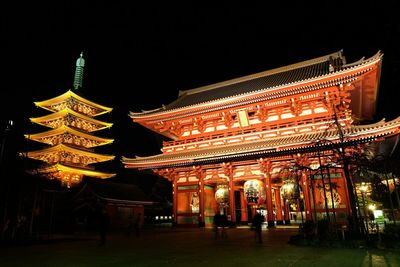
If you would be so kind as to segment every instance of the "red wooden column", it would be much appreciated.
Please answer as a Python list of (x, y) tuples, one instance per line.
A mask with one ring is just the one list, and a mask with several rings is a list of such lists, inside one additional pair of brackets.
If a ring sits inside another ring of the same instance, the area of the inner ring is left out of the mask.
[(235, 208), (234, 193), (233, 180), (233, 176), (231, 177), (229, 177), (229, 207), (231, 218), (231, 222), (234, 223), (236, 222)]
[(273, 206), (272, 195), (271, 178), (269, 173), (267, 174), (266, 175), (265, 181), (266, 193), (266, 197), (267, 215), (267, 219), (268, 227), (270, 228), (275, 226), (274, 219)]
[(280, 191), (280, 187), (276, 188), (275, 189), (275, 201), (276, 215), (277, 225), (283, 225), (282, 210), (281, 198)]
[[(300, 173), (301, 177), (299, 183), (300, 187), (301, 187), (303, 192), (303, 196), (305, 216), (306, 221), (313, 221), (312, 206), (311, 204), (310, 183), (308, 179), (307, 175), (305, 171), (301, 171)], [(310, 162), (307, 156), (307, 155), (298, 153), (297, 155), (294, 155), (295, 162), (300, 166), (310, 166)], [(299, 199), (299, 204), (301, 200), (302, 199)], [(302, 217), (303, 219), (303, 215), (301, 215)], [(300, 212), (302, 212), (301, 209)]]
[(244, 191), (242, 190), (240, 190), (240, 194), (241, 208), (241, 222), (248, 222), (248, 218), (247, 205), (247, 201), (245, 200)]
[(205, 172), (200, 165), (196, 167), (194, 167), (194, 171), (197, 179), (199, 180), (199, 188), (198, 192), (199, 198), (199, 226), (203, 227), (205, 226), (204, 207), (204, 201), (205, 203), (204, 194), (205, 194), (204, 189), (204, 183), (203, 181), (205, 176)]
[(229, 185), (228, 183), (229, 191), (229, 213), (231, 222), (234, 223), (236, 222), (235, 208), (234, 193), (233, 171), (233, 167), (231, 163), (223, 163), (224, 173), (229, 179)]
[(283, 198), (284, 204), (283, 202), (284, 206), (284, 220), (285, 224), (290, 224), (290, 213), (289, 204), (288, 200), (284, 199)]
[(265, 179), (266, 198), (267, 214), (267, 218), (268, 226), (269, 228), (274, 227), (275, 227), (274, 219), (273, 206), (272, 195), (271, 174), (270, 176), (272, 166), (271, 161), (261, 158), (258, 161), (260, 168), (260, 170), (264, 173)]
[(302, 188), (303, 194), (304, 200), (303, 198), (305, 209), (305, 213), (306, 221), (313, 221), (312, 214), (311, 204), (310, 191), (309, 181), (308, 181), (306, 173), (302, 172), (301, 186)]
[(204, 187), (203, 178), (201, 178), (199, 186), (199, 193), (200, 201), (199, 206), (200, 209), (199, 218), (200, 216), (199, 220), (200, 226), (205, 226), (204, 208)]
[(177, 203), (178, 199), (177, 188), (177, 181), (176, 177), (171, 178), (173, 179), (173, 222), (176, 226), (177, 222)]

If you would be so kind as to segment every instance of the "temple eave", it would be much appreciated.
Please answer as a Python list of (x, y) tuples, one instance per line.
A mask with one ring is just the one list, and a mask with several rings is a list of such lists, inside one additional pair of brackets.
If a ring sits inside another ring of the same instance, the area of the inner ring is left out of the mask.
[[(70, 134), (75, 137), (79, 138), (83, 138), (92, 141), (89, 146), (85, 147), (88, 148), (100, 146), (112, 143), (114, 142), (114, 139), (99, 137), (82, 132), (83, 131), (76, 130), (64, 124), (63, 126), (49, 130), (48, 131), (34, 134), (26, 134), (23, 136), (27, 139), (51, 145), (55, 145), (51, 141), (52, 138), (57, 138), (57, 136), (61, 136), (65, 134)], [(63, 141), (60, 143), (64, 143), (68, 144), (69, 143)]]
[[(376, 55), (364, 60), (355, 66), (350, 67), (320, 76), (311, 77), (307, 79), (299, 80), (289, 83), (282, 84), (278, 86), (260, 88), (260, 89), (234, 95), (230, 95), (225, 97), (204, 102), (198, 102), (175, 107), (170, 107), (171, 104), (179, 101), (182, 98), (180, 97), (169, 105), (146, 112), (130, 112), (129, 116), (136, 122), (158, 120), (165, 119), (165, 117), (177, 116), (184, 113), (187, 115), (193, 112), (212, 108), (215, 109), (217, 105), (226, 108), (226, 106), (235, 103), (235, 105), (240, 105), (247, 104), (241, 102), (249, 100), (252, 96), (256, 96), (275, 93), (280, 90), (284, 90), (281, 96), (289, 94), (288, 89), (292, 90), (293, 88), (306, 87), (310, 90), (309, 85), (316, 85), (321, 79), (323, 84), (327, 84), (326, 80), (337, 81), (339, 79), (346, 79), (343, 77), (352, 77), (362, 75), (371, 70), (377, 64), (379, 65), (382, 59), (382, 55), (379, 51)], [(194, 94), (189, 97), (195, 97), (195, 94)], [(185, 97), (184, 93), (182, 97)]]
[(93, 107), (99, 110), (101, 110), (92, 116), (98, 116), (102, 114), (108, 113), (112, 111), (112, 108), (101, 105), (83, 98), (78, 95), (69, 89), (67, 92), (61, 95), (47, 100), (34, 102), (35, 105), (39, 107), (43, 108), (52, 112), (58, 111), (53, 108), (51, 108), (51, 106), (62, 102), (67, 100), (71, 98), (73, 98), (85, 104)]
[(30, 158), (36, 159), (40, 159), (43, 155), (47, 155), (53, 153), (58, 153), (67, 152), (78, 155), (90, 157), (96, 159), (96, 162), (100, 162), (112, 160), (116, 157), (113, 155), (108, 155), (100, 154), (88, 151), (77, 149), (67, 145), (63, 144), (58, 144), (58, 145), (34, 151), (32, 151), (25, 153), (26, 156)]
[[(154, 168), (178, 166), (200, 165), (209, 162), (224, 162), (232, 160), (245, 159), (255, 159), (261, 157), (271, 157), (282, 156), (297, 153), (306, 153), (332, 149), (340, 147), (348, 147), (373, 141), (385, 137), (389, 137), (400, 133), (400, 117), (397, 118), (388, 122), (381, 121), (377, 123), (369, 125), (357, 126), (343, 130), (347, 135), (344, 141), (340, 143), (340, 139), (337, 130), (332, 130), (323, 134), (313, 133), (298, 135), (290, 138), (286, 137), (225, 146), (210, 148), (206, 148), (194, 151), (191, 150), (174, 153), (161, 154), (148, 157), (132, 158), (122, 158), (126, 168)], [(311, 140), (310, 136), (317, 137)]]
[(60, 172), (65, 172), (83, 175), (86, 176), (96, 178), (105, 179), (114, 177), (117, 173), (109, 173), (88, 169), (75, 167), (73, 166), (69, 166), (58, 163), (53, 165), (43, 166), (42, 167), (38, 169), (38, 172), (42, 174)]
[[(309, 146), (298, 146), (296, 147), (292, 146), (285, 148), (269, 149), (247, 152), (239, 152), (228, 154), (213, 155), (208, 157), (189, 158), (184, 160), (176, 161), (161, 160), (157, 162), (152, 162), (137, 160), (128, 161), (124, 162), (125, 168), (142, 169), (151, 169), (168, 168), (190, 166), (196, 166), (201, 165), (223, 163), (232, 161), (255, 160), (261, 158), (274, 158), (287, 156), (299, 153), (311, 153), (326, 149), (330, 146), (321, 146), (311, 145)], [(344, 143), (343, 146), (351, 146), (357, 144), (366, 143), (374, 139), (365, 139), (358, 141), (349, 141)]]
[(88, 117), (85, 116), (68, 108), (63, 109), (63, 110), (47, 115), (41, 117), (31, 118), (30, 119), (31, 122), (36, 123), (43, 125), (48, 121), (59, 119), (63, 118), (70, 114), (76, 117), (85, 121), (87, 121), (97, 125), (100, 125), (99, 129), (95, 129), (97, 130), (112, 127), (113, 123), (108, 123), (104, 122)]

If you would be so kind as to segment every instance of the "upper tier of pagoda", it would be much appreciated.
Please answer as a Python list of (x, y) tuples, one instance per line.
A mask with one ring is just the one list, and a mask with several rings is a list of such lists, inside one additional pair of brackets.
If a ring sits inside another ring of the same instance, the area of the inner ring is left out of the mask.
[(47, 127), (54, 128), (58, 128), (64, 126), (69, 126), (74, 127), (87, 132), (91, 132), (100, 130), (111, 127), (113, 124), (97, 120), (90, 117), (86, 116), (67, 107), (64, 109), (54, 113), (40, 117), (34, 118), (30, 118), (31, 122), (39, 124)]
[(72, 144), (78, 146), (82, 146), (86, 148), (90, 148), (94, 147), (108, 144), (113, 142), (113, 139), (111, 139), (94, 136), (67, 126), (63, 125), (64, 126), (47, 131), (39, 133), (33, 134), (26, 134), (25, 138), (39, 142), (54, 146), (58, 144)]
[[(290, 124), (297, 125), (311, 118), (318, 120), (325, 120), (334, 114), (331, 104), (339, 110), (338, 117), (343, 125), (350, 125), (353, 120), (373, 119), (375, 112), (382, 57), (382, 53), (378, 53), (369, 58), (364, 58), (348, 64), (341, 50), (321, 57), (282, 67), (234, 79), (189, 90), (180, 92), (178, 99), (169, 104), (150, 111), (130, 112), (130, 116), (134, 121), (154, 131), (176, 140), (193, 138), (212, 133), (219, 133), (237, 129), (254, 129), (262, 127), (280, 127), (276, 124)], [(213, 131), (210, 126), (214, 127)]]
[(78, 166), (64, 165), (60, 163), (49, 165), (43, 165), (39, 167), (36, 171), (42, 175), (47, 176), (51, 179), (55, 178), (61, 180), (62, 182), (67, 181), (67, 186), (69, 183), (69, 186), (81, 182), (82, 176), (86, 176), (95, 178), (104, 179), (110, 178), (116, 175), (113, 173), (108, 173), (97, 171), (92, 168), (87, 168), (89, 167), (83, 168)]
[(106, 113), (111, 112), (112, 108), (97, 104), (82, 97), (70, 90), (61, 95), (47, 100), (35, 102), (33, 103), (37, 106), (48, 110), (54, 112), (65, 110), (67, 108), (85, 115), (91, 117), (97, 116)]
[(60, 162), (64, 164), (76, 164), (81, 166), (85, 166), (89, 164), (112, 160), (114, 159), (114, 155), (104, 155), (92, 152), (93, 151), (79, 149), (79, 148), (63, 144), (58, 144), (58, 145), (34, 151), (27, 152), (27, 156), (30, 158), (44, 161), (51, 164)]

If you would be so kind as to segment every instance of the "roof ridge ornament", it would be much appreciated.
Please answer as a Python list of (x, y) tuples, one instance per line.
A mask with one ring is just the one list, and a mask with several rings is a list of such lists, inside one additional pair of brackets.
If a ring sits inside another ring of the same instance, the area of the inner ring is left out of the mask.
[(82, 87), (83, 81), (83, 74), (85, 63), (85, 61), (83, 57), (83, 52), (81, 52), (79, 57), (76, 62), (76, 68), (75, 73), (73, 86), (75, 90), (77, 90)]

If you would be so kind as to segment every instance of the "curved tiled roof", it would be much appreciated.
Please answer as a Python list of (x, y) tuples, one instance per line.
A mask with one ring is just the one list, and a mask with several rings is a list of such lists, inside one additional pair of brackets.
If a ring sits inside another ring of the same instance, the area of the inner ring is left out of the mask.
[(97, 125), (103, 126), (96, 129), (95, 130), (95, 131), (102, 130), (100, 129), (108, 128), (112, 127), (113, 123), (109, 123), (98, 120), (87, 116), (77, 112), (69, 108), (66, 108), (62, 110), (57, 112), (56, 112), (43, 116), (34, 118), (30, 118), (30, 122), (40, 124), (44, 126), (49, 127), (51, 127), (43, 123), (44, 122), (51, 120), (53, 120), (64, 117), (70, 114), (85, 121), (87, 121)]
[(86, 168), (82, 168), (75, 166), (70, 166), (64, 165), (60, 163), (55, 163), (57, 164), (49, 165), (44, 165), (38, 168), (38, 172), (43, 174), (44, 173), (52, 173), (61, 171), (64, 172), (77, 173), (90, 177), (105, 179), (113, 177), (117, 174), (113, 173), (108, 173)]
[(40, 159), (40, 158), (43, 154), (58, 153), (65, 152), (69, 152), (80, 155), (89, 157), (97, 159), (96, 160), (96, 162), (100, 162), (112, 160), (116, 157), (113, 155), (108, 155), (95, 153), (91, 151), (82, 150), (82, 148), (78, 149), (66, 144), (57, 144), (59, 145), (49, 147), (42, 149), (39, 150), (26, 152), (26, 156), (30, 158), (36, 159)]
[(48, 110), (52, 112), (56, 112), (59, 111), (55, 109), (54, 110), (53, 105), (59, 104), (71, 98), (97, 109), (97, 113), (91, 116), (97, 116), (102, 114), (107, 113), (112, 111), (112, 108), (101, 105), (93, 102), (82, 97), (70, 90), (67, 91), (67, 92), (61, 95), (47, 100), (34, 102), (36, 106), (41, 107)]
[(87, 139), (96, 141), (99, 143), (95, 143), (91, 144), (94, 146), (98, 146), (107, 144), (111, 143), (115, 140), (113, 139), (105, 138), (94, 136), (70, 127), (66, 125), (63, 125), (63, 126), (43, 132), (34, 134), (24, 134), (25, 138), (36, 141), (49, 144), (51, 145), (52, 143), (48, 141), (48, 142), (42, 139), (46, 138), (59, 135), (66, 133), (69, 133), (76, 136), (87, 138)]
[[(322, 146), (331, 146), (339, 142), (339, 133), (337, 129), (331, 129), (331, 130), (300, 134), (265, 139), (263, 140), (230, 145), (218, 146), (194, 150), (143, 157), (129, 158), (123, 157), (122, 160), (126, 168), (160, 168), (164, 166), (181, 166), (198, 164), (206, 162), (231, 160), (243, 157), (249, 157), (253, 156), (257, 157), (271, 155), (290, 153), (296, 153), (296, 150), (307, 150)], [(344, 141), (345, 145), (368, 142), (379, 137), (396, 134), (400, 129), (400, 117), (396, 119), (388, 122), (382, 121), (371, 125), (353, 126), (343, 130), (345, 137)], [(317, 144), (321, 140), (325, 140), (329, 143), (323, 144)]]
[(130, 116), (133, 118), (139, 117), (176, 110), (190, 106), (194, 106), (220, 100), (225, 100), (237, 96), (249, 94), (260, 91), (267, 90), (279, 87), (322, 77), (333, 74), (365, 64), (376, 58), (381, 56), (380, 52), (368, 59), (363, 58), (353, 63), (347, 64), (341, 50), (328, 55), (313, 59), (290, 65), (246, 76), (214, 84), (185, 91), (181, 91), (178, 98), (173, 102), (160, 108), (149, 111), (135, 112), (130, 112)]
[(268, 88), (303, 80), (314, 77), (318, 77), (330, 73), (329, 66), (331, 64), (337, 69), (345, 63), (340, 51), (329, 55), (314, 59), (291, 65), (255, 74), (232, 80), (198, 88), (186, 91), (180, 91), (180, 97), (176, 101), (166, 106), (166, 109), (173, 109), (223, 98)]

